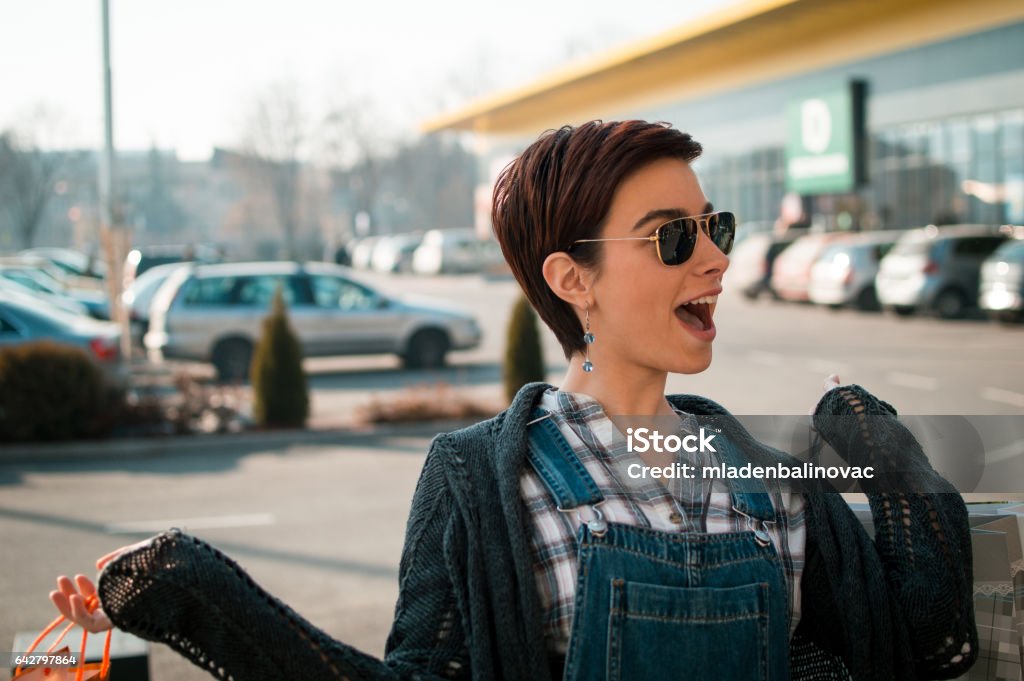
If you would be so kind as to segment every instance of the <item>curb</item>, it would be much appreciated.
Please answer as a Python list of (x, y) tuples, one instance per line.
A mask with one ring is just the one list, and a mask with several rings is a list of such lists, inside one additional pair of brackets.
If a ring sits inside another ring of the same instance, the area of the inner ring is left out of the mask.
[(312, 428), (291, 430), (253, 431), (239, 433), (168, 436), (31, 444), (0, 447), (0, 466), (37, 463), (86, 462), (115, 459), (132, 460), (150, 458), (159, 458), (202, 451), (213, 453), (236, 451), (241, 448), (276, 448), (302, 444), (333, 444), (344, 446), (382, 437), (416, 437), (431, 438), (440, 433), (458, 429), (476, 423), (478, 419), (345, 427)]

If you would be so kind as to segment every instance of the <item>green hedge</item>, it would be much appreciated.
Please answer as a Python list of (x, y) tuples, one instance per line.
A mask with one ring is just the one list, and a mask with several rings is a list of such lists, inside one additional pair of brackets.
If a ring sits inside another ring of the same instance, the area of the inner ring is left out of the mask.
[(101, 371), (84, 350), (48, 341), (39, 341), (0, 349), (0, 441), (57, 440), (107, 435), (111, 429), (118, 406), (114, 397), (115, 391), (108, 387)]

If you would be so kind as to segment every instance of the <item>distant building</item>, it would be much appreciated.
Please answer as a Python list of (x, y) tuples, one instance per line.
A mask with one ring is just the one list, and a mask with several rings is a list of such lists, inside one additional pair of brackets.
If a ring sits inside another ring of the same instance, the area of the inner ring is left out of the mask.
[(533, 84), (489, 97), (425, 123), (426, 130), (461, 130), (477, 132), (487, 182), (478, 188), (478, 227), (488, 227), (489, 188), (498, 170), (544, 130), (594, 119), (638, 118), (669, 121), (704, 144), (705, 154), (695, 165), (706, 192), (716, 206), (734, 210), (743, 222), (775, 220), (786, 192), (799, 193), (814, 219), (832, 228), (898, 228), (940, 222), (1024, 222), (1024, 3), (1016, 0), (759, 0), (740, 4), (656, 36), (548, 75)]

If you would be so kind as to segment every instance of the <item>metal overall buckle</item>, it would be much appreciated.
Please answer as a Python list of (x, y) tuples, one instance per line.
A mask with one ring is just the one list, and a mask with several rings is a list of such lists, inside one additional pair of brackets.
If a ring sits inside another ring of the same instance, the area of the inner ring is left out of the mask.
[[(767, 526), (769, 524), (775, 524), (775, 521), (770, 521), (762, 519), (756, 519), (736, 507), (736, 505), (732, 505), (732, 510), (741, 515), (747, 519), (748, 526), (753, 533), (756, 542), (761, 546), (766, 547), (771, 545), (771, 538)], [(760, 526), (756, 526), (756, 523), (760, 523)]]
[(586, 524), (591, 533), (597, 537), (602, 537), (607, 533), (608, 525), (602, 513), (598, 507), (604, 500), (586, 506), (593, 512), (594, 517), (588, 520), (584, 520), (582, 514), (577, 507), (566, 509), (557, 506), (557, 510), (564, 513), (569, 512), (576, 511), (578, 521), (582, 524)]

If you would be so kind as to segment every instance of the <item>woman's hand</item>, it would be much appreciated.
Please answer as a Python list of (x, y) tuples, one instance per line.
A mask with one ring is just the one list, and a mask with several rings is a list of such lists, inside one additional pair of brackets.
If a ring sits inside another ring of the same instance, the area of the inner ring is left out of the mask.
[[(62, 615), (91, 633), (98, 633), (111, 629), (114, 625), (99, 606), (95, 584), (87, 576), (79, 574), (74, 579), (61, 575), (57, 580), (57, 589), (49, 594), (50, 599)], [(109, 563), (123, 554), (149, 544), (151, 540), (147, 539), (140, 542), (122, 547), (99, 558), (96, 563), (97, 570), (101, 570)]]
[(830, 374), (825, 380), (823, 384), (823, 390), (822, 394), (808, 412), (808, 415), (813, 416), (818, 402), (822, 396), (832, 389), (840, 385), (840, 378), (835, 374)]

